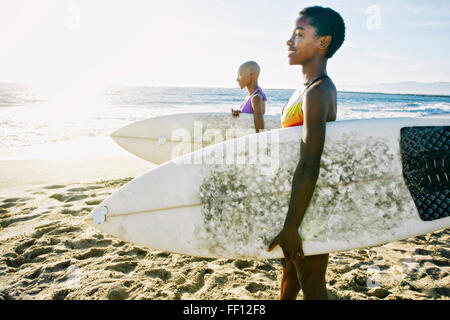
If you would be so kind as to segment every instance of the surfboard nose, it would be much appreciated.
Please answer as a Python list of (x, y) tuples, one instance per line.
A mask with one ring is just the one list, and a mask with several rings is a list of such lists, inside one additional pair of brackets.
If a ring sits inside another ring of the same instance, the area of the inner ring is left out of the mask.
[(105, 206), (98, 206), (85, 217), (84, 222), (90, 224), (95, 224), (99, 225), (104, 223), (106, 219), (106, 216), (108, 212), (108, 208)]

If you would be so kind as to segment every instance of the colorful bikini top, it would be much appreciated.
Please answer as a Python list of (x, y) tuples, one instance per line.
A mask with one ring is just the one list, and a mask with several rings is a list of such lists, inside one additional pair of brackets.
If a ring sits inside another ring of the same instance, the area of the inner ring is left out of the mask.
[(258, 93), (260, 93), (264, 101), (266, 101), (267, 100), (266, 95), (265, 95), (260, 87), (256, 87), (258, 88), (249, 96), (249, 98), (242, 103), (240, 109), (241, 113), (254, 113), (253, 110), (251, 101), (254, 95), (255, 95)]
[(304, 89), (301, 94), (299, 88), (294, 92), (290, 99), (283, 109), (281, 115), (281, 123), (283, 128), (302, 125), (304, 120), (303, 118), (302, 105), (302, 99), (303, 95), (310, 86), (316, 82), (324, 78), (329, 77), (325, 75), (318, 78), (313, 81)]

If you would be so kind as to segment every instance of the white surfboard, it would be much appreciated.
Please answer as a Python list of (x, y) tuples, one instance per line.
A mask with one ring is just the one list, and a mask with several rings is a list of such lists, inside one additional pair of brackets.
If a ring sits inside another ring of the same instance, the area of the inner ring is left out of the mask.
[[(207, 113), (187, 113), (168, 115), (150, 118), (130, 124), (117, 130), (110, 135), (112, 139), (124, 149), (143, 159), (156, 164), (160, 164), (174, 159), (191, 152), (216, 143), (250, 134), (255, 133), (254, 118), (252, 114), (240, 114), (238, 118), (233, 118), (231, 113), (209, 112)], [(280, 115), (264, 115), (264, 120), (265, 130), (281, 128)]]
[[(123, 240), (154, 249), (204, 257), (262, 259), (283, 257), (279, 246), (269, 254), (266, 250), (271, 240), (282, 228), (288, 207), (292, 177), (299, 159), (301, 126), (255, 134), (213, 145), (162, 165), (132, 180), (114, 193), (89, 214), (87, 221), (100, 230)], [(314, 194), (299, 230), (306, 256), (378, 245), (450, 227), (450, 119), (400, 118), (396, 119), (352, 120), (327, 123), (325, 145), (322, 157), (320, 174)]]

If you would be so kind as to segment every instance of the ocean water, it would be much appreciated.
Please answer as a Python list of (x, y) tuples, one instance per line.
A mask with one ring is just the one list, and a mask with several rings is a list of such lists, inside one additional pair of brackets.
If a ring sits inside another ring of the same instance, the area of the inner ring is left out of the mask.
[[(46, 97), (32, 88), (15, 84), (0, 84), (0, 150), (71, 140), (79, 138), (106, 136), (114, 130), (133, 122), (155, 116), (187, 112), (230, 112), (230, 108), (238, 108), (247, 95), (247, 90), (219, 88), (123, 87), (108, 88), (86, 97), (80, 94), (69, 97), (60, 96), (56, 99)], [(420, 117), (434, 115), (450, 115), (450, 96), (401, 95), (370, 93), (338, 92), (338, 120), (401, 117)], [(263, 89), (268, 97), (266, 114), (279, 114), (294, 90), (287, 89)]]

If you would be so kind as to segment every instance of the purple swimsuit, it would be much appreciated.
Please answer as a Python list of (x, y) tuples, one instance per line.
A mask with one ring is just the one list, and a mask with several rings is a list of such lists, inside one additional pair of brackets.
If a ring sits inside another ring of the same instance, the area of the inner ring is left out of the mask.
[(265, 95), (260, 87), (258, 87), (251, 95), (247, 100), (243, 102), (240, 108), (241, 113), (254, 113), (252, 108), (251, 101), (253, 96), (259, 92), (263, 98), (264, 102), (265, 101), (267, 100)]

